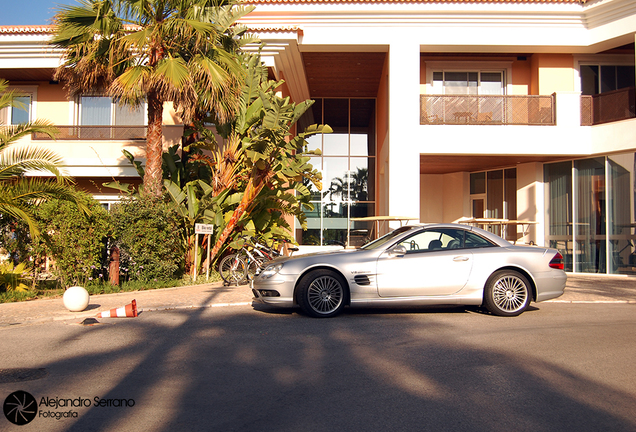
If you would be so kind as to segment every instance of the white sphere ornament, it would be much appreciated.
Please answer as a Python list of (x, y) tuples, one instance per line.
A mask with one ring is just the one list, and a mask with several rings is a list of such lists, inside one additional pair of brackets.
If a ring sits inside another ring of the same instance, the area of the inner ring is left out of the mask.
[(63, 296), (63, 301), (64, 305), (69, 311), (76, 312), (80, 312), (86, 309), (89, 303), (90, 299), (89, 294), (85, 288), (78, 286), (73, 286), (66, 290)]

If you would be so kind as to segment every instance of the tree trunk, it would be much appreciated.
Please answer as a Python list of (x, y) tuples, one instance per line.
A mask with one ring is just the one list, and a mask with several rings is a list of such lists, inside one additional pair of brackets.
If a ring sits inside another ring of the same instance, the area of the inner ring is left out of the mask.
[[(196, 130), (194, 123), (192, 122), (184, 124), (182, 140), (181, 141), (181, 148), (182, 152), (181, 157), (182, 164), (184, 168), (180, 186), (182, 189), (190, 180), (187, 165), (189, 161), (190, 155), (190, 151), (189, 146), (195, 143), (197, 138), (195, 130)], [(194, 131), (186, 136), (186, 130)]]
[[(242, 199), (235, 211), (222, 232), (221, 235), (215, 244), (211, 252), (212, 259), (217, 255), (222, 246), (234, 229), (238, 221), (245, 212), (248, 207), (257, 196), (270, 179), (272, 178), (274, 173), (270, 171), (259, 181), (258, 180), (259, 176), (250, 180), (247, 186)], [(258, 181), (258, 186), (253, 184)]]
[(162, 126), (163, 102), (155, 92), (148, 92), (148, 125), (146, 151), (146, 166), (144, 180), (144, 189), (146, 193), (157, 197), (161, 196), (162, 190), (162, 181), (163, 177), (162, 168), (163, 139)]

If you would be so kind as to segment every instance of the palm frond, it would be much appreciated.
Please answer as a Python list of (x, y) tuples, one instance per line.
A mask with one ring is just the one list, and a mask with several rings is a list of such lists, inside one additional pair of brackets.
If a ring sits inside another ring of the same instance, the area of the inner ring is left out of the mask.
[(59, 130), (50, 122), (45, 120), (36, 120), (36, 121), (14, 125), (0, 126), (0, 149), (14, 143), (24, 137), (36, 133), (42, 133), (54, 139), (59, 134)]
[(6, 180), (16, 176), (20, 176), (29, 171), (44, 171), (48, 175), (52, 174), (58, 177), (66, 175), (60, 168), (63, 161), (62, 157), (49, 149), (27, 146), (11, 145), (0, 150), (0, 181)]
[(22, 177), (10, 183), (5, 182), (0, 185), (0, 197), (5, 201), (12, 201), (27, 206), (35, 205), (42, 201), (42, 200), (56, 198), (78, 203), (81, 209), (87, 210), (85, 206), (79, 202), (77, 192), (69, 188), (66, 184), (41, 178), (28, 178)]
[(23, 94), (17, 89), (8, 90), (9, 83), (4, 79), (0, 79), (0, 109), (1, 109), (13, 106), (18, 106), (21, 104), (15, 100), (15, 97)]
[(1, 189), (0, 192), (0, 213), (15, 219), (20, 220), (26, 223), (32, 236), (37, 237), (40, 231), (34, 218), (33, 215), (27, 206), (22, 205), (16, 201), (4, 198)]
[(161, 81), (168, 83), (176, 89), (182, 88), (189, 78), (189, 73), (187, 65), (183, 59), (179, 57), (168, 56), (160, 61), (156, 68), (155, 77), (160, 77)]

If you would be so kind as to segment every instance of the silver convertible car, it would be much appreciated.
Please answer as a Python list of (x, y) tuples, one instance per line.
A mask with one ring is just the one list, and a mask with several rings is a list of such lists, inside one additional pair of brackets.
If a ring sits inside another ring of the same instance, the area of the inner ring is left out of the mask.
[(337, 315), (347, 305), (353, 307), (456, 304), (482, 306), (496, 316), (516, 316), (522, 313), (532, 301), (539, 302), (558, 297), (563, 294), (566, 281), (562, 255), (555, 249), (533, 246), (517, 246), (487, 231), (474, 227), (455, 224), (431, 224), (401, 227), (358, 249), (275, 259), (251, 282), (255, 302), (280, 307), (292, 307), (298, 305), (305, 314), (315, 317), (331, 317)]

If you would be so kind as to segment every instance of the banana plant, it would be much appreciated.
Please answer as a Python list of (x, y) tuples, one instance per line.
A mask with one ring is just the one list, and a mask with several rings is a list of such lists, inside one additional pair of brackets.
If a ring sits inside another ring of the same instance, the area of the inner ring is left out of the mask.
[(319, 150), (308, 150), (307, 138), (312, 135), (333, 132), (328, 125), (313, 125), (295, 136), (292, 133), (292, 127), (314, 102), (310, 100), (296, 104), (278, 95), (277, 90), (284, 82), (266, 80), (266, 70), (262, 64), (258, 55), (249, 58), (247, 65), (247, 79), (243, 91), (239, 114), (233, 122), (217, 127), (217, 132), (223, 137), (240, 142), (243, 150), (245, 167), (249, 173), (240, 202), (231, 212), (225, 214), (226, 223), (219, 235), (211, 252), (214, 257), (218, 253), (237, 228), (241, 228), (247, 221), (261, 225), (269, 223), (274, 212), (294, 214), (306, 228), (306, 221), (303, 209), (309, 207), (309, 191), (302, 183), (303, 178), (307, 178), (321, 190), (321, 175), (309, 162), (311, 156), (320, 154)]

